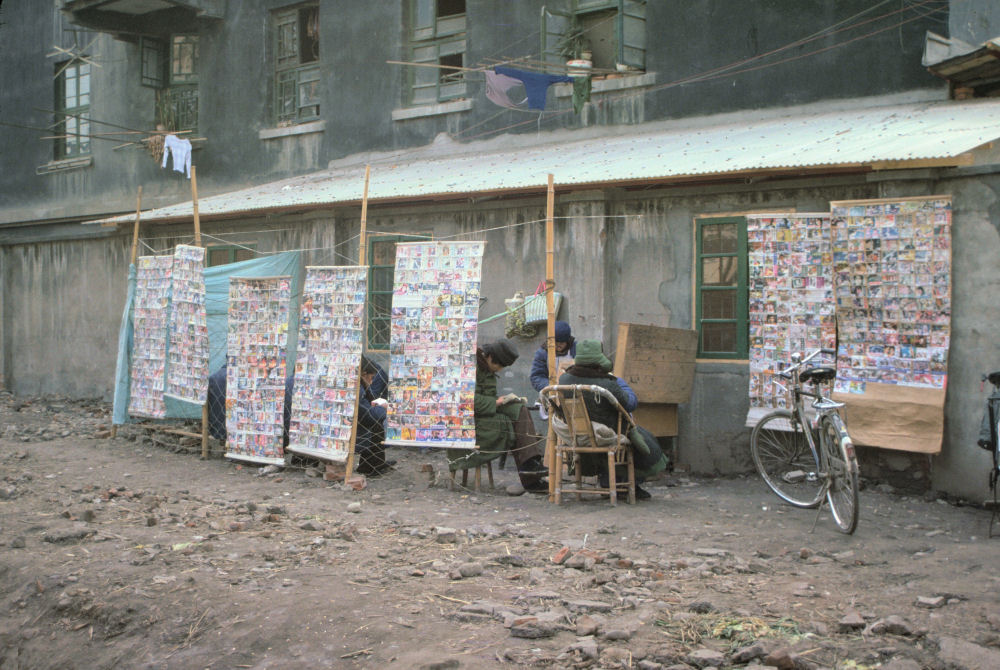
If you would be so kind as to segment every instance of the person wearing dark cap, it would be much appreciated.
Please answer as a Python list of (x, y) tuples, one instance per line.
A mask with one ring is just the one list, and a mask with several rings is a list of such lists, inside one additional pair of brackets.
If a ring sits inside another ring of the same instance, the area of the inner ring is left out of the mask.
[[(571, 332), (571, 326), (566, 321), (556, 321), (554, 325), (557, 378), (561, 367), (569, 363), (576, 354), (576, 344)], [(543, 343), (535, 353), (532, 363), (530, 374), (530, 380), (534, 390), (539, 391), (549, 384), (548, 357), (548, 350), (547, 345)]]
[(389, 470), (395, 461), (386, 461), (384, 443), (385, 435), (385, 423), (388, 403), (385, 397), (387, 393), (387, 376), (383, 369), (366, 356), (362, 356), (360, 370), (360, 391), (358, 405), (355, 451), (357, 458), (356, 472), (370, 476), (378, 476)]
[[(603, 351), (600, 340), (581, 340), (573, 364), (559, 378), (559, 385), (594, 385), (608, 390), (626, 411), (632, 411), (626, 404), (628, 397), (621, 385), (622, 381), (610, 372), (612, 364)], [(642, 447), (633, 444), (633, 456), (637, 483), (665, 469), (667, 462), (655, 437), (643, 428), (636, 427), (641, 434)], [(598, 396), (585, 393), (584, 400), (591, 420), (617, 430), (618, 411), (607, 402), (601, 402)], [(609, 480), (606, 458), (602, 455), (582, 453), (580, 457), (583, 476), (598, 476), (601, 487), (607, 488)], [(637, 499), (647, 499), (652, 496), (636, 484)]]
[[(554, 325), (555, 337), (556, 365), (556, 378), (558, 379), (565, 369), (572, 364), (577, 352), (577, 343), (572, 335), (570, 325), (564, 321), (556, 321)], [(530, 382), (537, 392), (549, 385), (548, 356), (547, 346), (543, 344), (535, 353), (530, 374)], [(625, 401), (620, 403), (629, 412), (634, 411), (639, 404), (636, 395), (623, 378), (616, 378), (619, 386), (625, 395)], [(542, 419), (547, 418), (543, 412)]]
[(506, 452), (510, 452), (517, 467), (521, 483), (525, 490), (535, 492), (548, 492), (548, 486), (543, 477), (548, 473), (542, 461), (542, 437), (535, 432), (534, 425), (527, 408), (519, 399), (511, 400), (509, 396), (498, 397), (496, 373), (514, 363), (519, 355), (510, 340), (502, 339), (495, 342), (484, 344), (477, 348), (477, 368), (474, 401), (474, 412), (477, 450), (449, 450), (450, 466), (452, 471), (474, 467), (487, 462)]

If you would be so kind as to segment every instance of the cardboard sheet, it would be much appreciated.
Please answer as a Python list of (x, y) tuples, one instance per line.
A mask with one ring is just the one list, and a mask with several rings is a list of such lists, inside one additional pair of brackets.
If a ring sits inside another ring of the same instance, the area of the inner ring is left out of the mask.
[(848, 431), (856, 445), (931, 454), (940, 453), (943, 440), (945, 389), (934, 389), (872, 383), (868, 383), (865, 394), (833, 393), (833, 399), (846, 403), (845, 414)]
[(697, 331), (631, 323), (619, 323), (616, 354), (614, 364), (614, 373), (626, 381), (642, 403), (683, 403), (689, 400), (693, 386), (698, 336)]

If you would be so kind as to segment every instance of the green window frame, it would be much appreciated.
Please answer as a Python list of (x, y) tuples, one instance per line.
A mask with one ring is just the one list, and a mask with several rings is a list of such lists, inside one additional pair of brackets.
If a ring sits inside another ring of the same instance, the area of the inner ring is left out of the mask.
[(699, 337), (698, 356), (705, 358), (728, 359), (746, 359), (748, 354), (748, 252), (746, 218), (738, 216), (696, 218), (696, 320)]
[(391, 326), (391, 309), (394, 284), (395, 258), (396, 245), (401, 242), (413, 242), (432, 239), (430, 236), (412, 235), (372, 235), (367, 240), (367, 257), (369, 265), (367, 295), (367, 349), (374, 351), (388, 351)]
[(56, 117), (55, 134), (59, 136), (54, 142), (54, 156), (56, 160), (83, 156), (91, 153), (90, 129), (89, 117), (91, 96), (90, 85), (91, 65), (83, 60), (73, 60), (57, 64), (55, 83), (55, 110), (60, 113)]
[(542, 61), (561, 65), (569, 58), (579, 58), (579, 52), (585, 43), (592, 53), (594, 68), (616, 69), (620, 64), (630, 70), (644, 71), (646, 66), (646, 0), (566, 0), (562, 7), (550, 8), (546, 6), (541, 9), (541, 45)]
[(160, 89), (166, 85), (168, 77), (166, 65), (168, 61), (166, 43), (161, 40), (141, 35), (139, 46), (141, 67), (140, 82), (143, 86)]
[(464, 71), (447, 67), (465, 68), (466, 40), (466, 2), (462, 0), (411, 0), (410, 43), (410, 58), (412, 62), (446, 67), (418, 67), (409, 68), (409, 103), (413, 105), (433, 104), (463, 97), (467, 94), (467, 83)]
[(292, 125), (320, 118), (319, 4), (315, 2), (275, 11), (272, 15), (272, 28), (275, 69), (273, 111), (276, 122), (280, 125)]
[(211, 267), (233, 263), (252, 259), (256, 257), (256, 244), (246, 244), (244, 245), (213, 245), (206, 248), (206, 267)]

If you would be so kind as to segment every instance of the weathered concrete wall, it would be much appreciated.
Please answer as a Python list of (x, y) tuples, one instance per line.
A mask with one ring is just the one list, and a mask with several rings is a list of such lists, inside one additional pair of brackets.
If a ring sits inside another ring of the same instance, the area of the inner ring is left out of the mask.
[(987, 476), (993, 464), (990, 454), (976, 446), (985, 400), (992, 387), (987, 383), (981, 393), (982, 375), (1000, 369), (1000, 226), (1000, 176), (994, 174), (970, 179), (944, 180), (939, 185), (939, 191), (953, 194), (952, 301), (951, 342), (948, 365), (948, 388), (945, 412), (945, 445), (941, 454), (932, 460), (932, 481), (934, 487), (978, 502), (989, 497)]
[[(693, 220), (696, 215), (779, 210), (828, 211), (830, 200), (946, 194), (953, 196), (953, 317), (944, 449), (930, 461), (930, 485), (973, 500), (985, 498), (989, 455), (974, 446), (984, 399), (978, 390), (981, 374), (1000, 367), (1000, 339), (995, 336), (1000, 316), (995, 297), (1000, 291), (1000, 176), (993, 168), (977, 167), (947, 171), (921, 170), (879, 175), (630, 191), (612, 189), (558, 195), (555, 216), (555, 269), (557, 289), (566, 296), (559, 317), (570, 322), (577, 337), (601, 338), (609, 354), (614, 351), (618, 322), (626, 321), (687, 328), (693, 326)], [(117, 333), (126, 280), (129, 230), (109, 238), (75, 241), (41, 241), (4, 247), (0, 283), (4, 287), (1, 321), (6, 384), (17, 393), (62, 393), (110, 397)], [(429, 205), (375, 206), (369, 210), (369, 233), (430, 235), (437, 239), (486, 241), (481, 319), (504, 312), (504, 300), (518, 290), (530, 294), (545, 276), (545, 201), (541, 196), (512, 199), (488, 199)], [(699, 361), (691, 402), (680, 406), (678, 460), (698, 473), (731, 473), (749, 470), (746, 363)], [(306, 214), (276, 215), (203, 225), (206, 244), (253, 244), (260, 253), (304, 248), (304, 264), (354, 264), (358, 256), (359, 209), (340, 208)], [(546, 336), (542, 328), (533, 338), (515, 338), (521, 357), (500, 382), (504, 389), (532, 397), (528, 376), (531, 358)], [(926, 478), (927, 458), (879, 449), (879, 457), (867, 461), (892, 470)], [(190, 226), (155, 226), (143, 231), (148, 244), (161, 251), (191, 240)], [(503, 336), (503, 318), (482, 324), (481, 342)]]

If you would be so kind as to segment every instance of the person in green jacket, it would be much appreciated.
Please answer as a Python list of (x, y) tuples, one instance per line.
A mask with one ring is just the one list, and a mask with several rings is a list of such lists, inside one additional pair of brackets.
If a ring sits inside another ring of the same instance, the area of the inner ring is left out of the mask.
[[(582, 340), (577, 343), (576, 355), (573, 363), (559, 379), (559, 385), (594, 385), (608, 390), (623, 407), (628, 404), (628, 397), (619, 384), (616, 376), (610, 373), (613, 364), (604, 354), (600, 340)], [(637, 482), (636, 495), (638, 499), (648, 499), (652, 495), (639, 487), (637, 483), (665, 469), (667, 461), (657, 440), (650, 432), (638, 426), (628, 436), (632, 443), (633, 458)], [(614, 430), (618, 430), (618, 410), (605, 401), (601, 401), (595, 394), (584, 394), (584, 400), (591, 421), (605, 425)], [(586, 476), (598, 475), (601, 487), (608, 487), (607, 459), (600, 454), (580, 454), (582, 473)]]
[(512, 343), (505, 338), (492, 343), (484, 344), (477, 348), (477, 370), (474, 400), (474, 410), (477, 450), (449, 450), (450, 470), (470, 468), (491, 461), (506, 452), (510, 452), (517, 467), (522, 486), (528, 491), (548, 493), (548, 485), (544, 478), (548, 471), (542, 461), (543, 438), (537, 434), (527, 408), (521, 399), (508, 396), (498, 397), (496, 373), (514, 363), (518, 359), (518, 354)]

